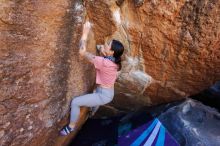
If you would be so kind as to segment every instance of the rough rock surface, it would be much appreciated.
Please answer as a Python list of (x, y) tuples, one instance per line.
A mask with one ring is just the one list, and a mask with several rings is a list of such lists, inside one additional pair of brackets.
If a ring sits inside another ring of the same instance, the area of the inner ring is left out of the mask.
[(94, 72), (93, 67), (78, 56), (78, 43), (81, 33), (82, 23), (85, 18), (93, 24), (93, 31), (90, 35), (89, 46), (89, 51), (95, 53), (95, 45), (113, 38), (121, 40), (126, 48), (123, 64), (124, 68), (120, 73), (116, 88), (116, 95), (112, 105), (119, 108), (126, 108), (130, 110), (139, 106), (150, 104), (156, 104), (176, 100), (201, 91), (220, 79), (220, 2), (216, 0), (183, 0), (179, 1), (171, 0), (160, 2), (156, 0), (147, 1), (140, 7), (135, 7), (133, 1), (125, 0), (121, 7), (117, 7), (114, 0), (92, 0), (84, 1), (85, 8), (80, 0), (37, 0), (10, 1), (2, 0), (0, 4), (0, 99), (0, 142), (3, 146), (8, 145), (55, 145), (60, 126), (60, 121), (68, 112), (71, 97), (80, 95), (92, 90), (94, 82)]
[(84, 9), (80, 0), (71, 1), (59, 0), (52, 0), (48, 1), (42, 0), (37, 1), (33, 0), (29, 1), (1, 1), (0, 4), (0, 85), (0, 115), (0, 142), (2, 146), (6, 146), (11, 145), (15, 146), (24, 145), (53, 145), (53, 141), (58, 136), (58, 132), (61, 127), (59, 122), (68, 112), (71, 97), (80, 95), (88, 91), (92, 90), (92, 86), (94, 82), (94, 71), (92, 66), (80, 58), (78, 54), (78, 40), (81, 34), (82, 22), (84, 18)]
[[(120, 7), (116, 6), (115, 1), (105, 1), (97, 0), (87, 2), (86, 8), (90, 21), (94, 24), (95, 38), (98, 43), (102, 43), (106, 40), (113, 38), (119, 39), (125, 44), (126, 48), (123, 64), (123, 68), (116, 86), (117, 94), (117, 98), (113, 104), (119, 108), (123, 106), (129, 108), (139, 106), (145, 104), (149, 105), (167, 102), (180, 99), (199, 92), (212, 85), (220, 79), (220, 2), (216, 0), (209, 1), (207, 0), (191, 0), (187, 1), (183, 0), (179, 1), (174, 0), (164, 1), (153, 0), (147, 1), (140, 7), (135, 7), (135, 1), (124, 1)], [(109, 26), (113, 21), (115, 26)], [(108, 15), (111, 11), (111, 17)]]

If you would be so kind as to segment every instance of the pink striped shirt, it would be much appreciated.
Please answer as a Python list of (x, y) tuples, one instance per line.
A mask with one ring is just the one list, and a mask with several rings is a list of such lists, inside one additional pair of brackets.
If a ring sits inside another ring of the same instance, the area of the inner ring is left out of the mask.
[(115, 82), (117, 77), (117, 71), (118, 67), (117, 64), (116, 64), (108, 59), (103, 58), (105, 57), (95, 56), (93, 60), (92, 61), (92, 62), (94, 65), (96, 69), (96, 82), (97, 84), (110, 86), (114, 85)]

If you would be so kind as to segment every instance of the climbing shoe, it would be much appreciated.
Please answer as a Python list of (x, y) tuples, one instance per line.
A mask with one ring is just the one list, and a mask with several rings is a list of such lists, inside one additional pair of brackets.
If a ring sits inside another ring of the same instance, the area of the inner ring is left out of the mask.
[(69, 134), (73, 131), (74, 131), (74, 128), (69, 127), (69, 125), (67, 125), (63, 127), (60, 132), (60, 135), (65, 136)]

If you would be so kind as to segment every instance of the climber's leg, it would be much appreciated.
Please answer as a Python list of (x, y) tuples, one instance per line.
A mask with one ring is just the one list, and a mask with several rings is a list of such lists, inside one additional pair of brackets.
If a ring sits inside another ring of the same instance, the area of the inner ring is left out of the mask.
[(60, 132), (61, 135), (67, 135), (71, 132), (76, 128), (76, 123), (79, 117), (80, 113), (80, 108), (81, 106), (92, 107), (97, 107), (101, 105), (103, 105), (109, 103), (113, 99), (114, 93), (114, 89), (111, 89), (101, 88), (100, 87), (96, 89), (96, 93), (88, 94), (74, 98), (71, 103), (71, 104), (70, 123), (63, 128)]
[[(95, 107), (90, 107), (89, 116), (90, 118), (95, 115), (96, 111), (97, 112), (99, 108), (99, 106), (93, 106)], [(93, 91), (93, 93), (97, 93), (98, 92), (96, 87)]]
[(113, 98), (114, 94), (114, 90), (112, 89), (97, 88), (97, 92), (90, 94), (88, 94), (74, 98), (71, 103), (71, 108), (70, 123), (70, 127), (73, 127), (77, 121), (80, 114), (80, 108), (81, 106), (92, 107), (97, 107), (101, 105), (104, 105), (110, 102)]

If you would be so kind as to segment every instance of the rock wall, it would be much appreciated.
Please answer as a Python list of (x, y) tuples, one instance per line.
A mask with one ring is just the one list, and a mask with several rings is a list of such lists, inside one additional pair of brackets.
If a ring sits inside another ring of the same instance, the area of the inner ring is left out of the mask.
[(78, 56), (78, 43), (81, 33), (82, 24), (85, 19), (91, 22), (93, 26), (90, 36), (88, 51), (95, 53), (95, 45), (114, 38), (123, 42), (126, 48), (123, 63), (123, 67), (116, 85), (116, 96), (111, 105), (117, 108), (125, 108), (130, 110), (145, 105), (157, 104), (183, 98), (189, 95), (197, 93), (213, 84), (220, 78), (220, 2), (216, 0), (183, 0), (179, 1), (171, 0), (161, 1), (155, 0), (145, 1), (141, 7), (135, 7), (133, 0), (125, 0), (120, 7), (116, 5), (115, 0), (89, 0), (85, 1), (77, 0), (53, 0), (46, 1), (40, 0), (6, 1), (2, 0), (0, 4), (0, 99), (0, 142), (3, 146), (10, 145), (55, 145), (58, 136), (61, 120), (64, 116), (69, 114), (69, 103), (71, 98), (92, 90), (95, 76), (93, 66)]
[(98, 43), (102, 43), (106, 40), (113, 38), (119, 39), (125, 44), (126, 48), (123, 64), (123, 69), (120, 74), (116, 87), (116, 98), (112, 104), (118, 108), (123, 107), (131, 108), (129, 107), (136, 107), (144, 105), (150, 105), (172, 101), (181, 99), (190, 95), (195, 94), (207, 88), (220, 79), (220, 24), (220, 5), (219, 1), (215, 0), (210, 1), (206, 0), (191, 0), (187, 1), (183, 0), (179, 1), (172, 0), (166, 1), (161, 1), (155, 0), (145, 1), (141, 7), (136, 7), (137, 0), (125, 0), (120, 7), (115, 4), (115, 1), (107, 1), (98, 0), (87, 2), (86, 9), (90, 21), (94, 24), (95, 38)]
[(0, 88), (0, 120), (0, 142), (2, 146), (14, 145), (53, 145), (53, 141), (58, 135), (59, 122), (68, 112), (71, 97), (80, 95), (91, 90), (94, 83), (95, 74), (92, 66), (78, 56), (78, 41), (81, 34), (82, 22), (84, 18), (84, 9), (81, 0), (70, 1), (60, 0), (52, 0), (48, 1), (42, 0), (36, 1), (34, 0), (26, 1), (1, 1), (0, 5), (0, 80), (1, 87)]

